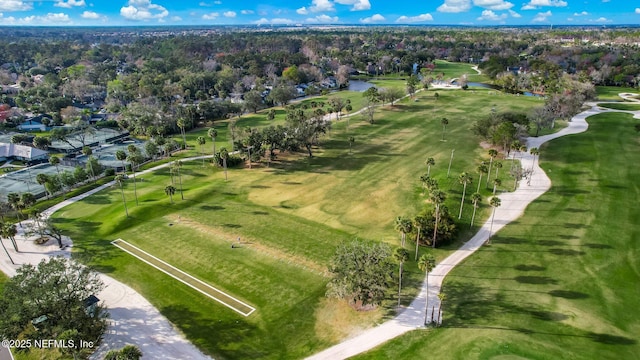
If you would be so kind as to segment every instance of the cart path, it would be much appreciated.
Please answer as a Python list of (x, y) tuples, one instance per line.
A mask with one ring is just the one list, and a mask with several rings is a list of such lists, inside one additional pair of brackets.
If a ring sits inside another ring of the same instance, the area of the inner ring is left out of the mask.
[[(360, 334), (310, 357), (306, 360), (330, 360), (345, 359), (369, 350), (392, 339), (415, 329), (424, 328), (427, 293), (427, 281), (426, 276), (420, 293), (409, 306), (394, 318), (378, 326), (364, 331)], [(492, 234), (498, 231), (510, 222), (519, 218), (524, 212), (527, 206), (551, 187), (551, 181), (532, 156), (527, 152), (523, 152), (521, 161), (523, 169), (533, 169), (530, 183), (523, 179), (516, 191), (497, 195), (501, 200), (501, 206), (496, 209), (492, 230)], [(483, 225), (475, 236), (465, 243), (462, 247), (440, 262), (428, 276), (428, 298), (429, 308), (427, 321), (431, 321), (431, 312), (437, 317), (440, 306), (440, 302), (437, 296), (440, 291), (444, 278), (454, 267), (481, 247), (488, 238), (491, 226), (491, 222), (489, 218)], [(588, 128), (587, 117), (604, 112), (617, 111), (598, 107), (595, 102), (588, 102), (589, 109), (574, 116), (567, 127), (554, 134), (544, 136), (527, 138), (527, 148), (539, 147), (544, 143), (563, 136), (585, 132)], [(640, 111), (635, 111), (635, 117), (640, 119)], [(634, 94), (624, 94), (630, 96)]]

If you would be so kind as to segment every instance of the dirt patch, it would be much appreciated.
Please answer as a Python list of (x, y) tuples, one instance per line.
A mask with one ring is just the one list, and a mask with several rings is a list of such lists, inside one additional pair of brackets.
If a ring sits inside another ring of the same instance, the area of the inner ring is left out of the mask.
[[(260, 243), (258, 239), (248, 237), (244, 236), (240, 243), (232, 243), (234, 248), (247, 248), (257, 252), (274, 258), (282, 262), (288, 263), (306, 270), (318, 273), (325, 277), (330, 277), (327, 268), (311, 260), (298, 255), (291, 254), (281, 250), (273, 248), (264, 244)], [(179, 216), (174, 214), (166, 217), (174, 226), (184, 226), (196, 230), (205, 234), (213, 234), (219, 238), (224, 239), (235, 239), (237, 235), (228, 232), (220, 228), (204, 224), (184, 216)]]
[(316, 322), (315, 327), (316, 335), (323, 340), (334, 343), (357, 335), (377, 322), (382, 318), (382, 313), (380, 309), (365, 311), (356, 311), (350, 306), (346, 300), (326, 299), (322, 299), (315, 313)]

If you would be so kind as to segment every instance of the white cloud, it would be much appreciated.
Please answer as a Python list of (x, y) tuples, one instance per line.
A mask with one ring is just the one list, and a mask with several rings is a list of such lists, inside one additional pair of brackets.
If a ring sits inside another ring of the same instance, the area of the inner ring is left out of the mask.
[(61, 13), (50, 13), (40, 16), (34, 15), (16, 19), (12, 17), (4, 19), (2, 19), (3, 23), (11, 24), (30, 25), (50, 25), (67, 24), (71, 24), (72, 22), (71, 18), (67, 14)]
[(241, 14), (245, 15), (254, 14), (254, 11), (252, 10), (241, 10)]
[(157, 19), (161, 20), (169, 15), (169, 13), (167, 9), (160, 5), (152, 4), (150, 0), (128, 0), (128, 6), (122, 7), (120, 10), (120, 15), (125, 18), (129, 20), (144, 20)]
[(636, 8), (635, 11), (636, 14), (640, 14), (640, 8)]
[(346, 5), (350, 5), (352, 6), (351, 11), (358, 11), (367, 10), (371, 9), (371, 5), (369, 1), (370, 0), (334, 0), (336, 4)]
[(604, 17), (600, 17), (600, 18), (593, 20), (591, 20), (591, 22), (604, 23), (612, 21)]
[(253, 22), (254, 24), (261, 25), (268, 24), (269, 22), (269, 20), (265, 18), (262, 18)]
[(173, 22), (179, 22), (183, 20), (180, 16), (174, 16), (169, 19)]
[(573, 16), (577, 16), (577, 17), (581, 16), (585, 16), (589, 15), (589, 13), (585, 11), (583, 11), (579, 13), (574, 13)]
[(213, 12), (206, 14), (202, 15), (202, 19), (209, 20), (213, 20), (219, 17), (219, 13), (217, 12)]
[(271, 24), (292, 24), (296, 22), (292, 20), (287, 18), (274, 18), (271, 20)]
[(493, 10), (506, 10), (511, 8), (515, 5), (514, 4), (510, 2), (502, 0), (473, 0), (473, 5)]
[(303, 15), (307, 15), (308, 13), (308, 11), (306, 7), (302, 7), (298, 9), (295, 11), (299, 14)]
[(445, 0), (444, 3), (437, 8), (437, 11), (442, 12), (456, 13), (468, 11), (471, 7), (471, 0)]
[(63, 0), (59, 0), (53, 5), (57, 7), (67, 8), (71, 8), (75, 6), (86, 6), (86, 4), (84, 0), (69, 0), (65, 1)]
[[(23, 11), (32, 9), (32, 2), (28, 2), (16, 0), (0, 0), (0, 11)], [(6, 18), (4, 19), (8, 19), (10, 18)]]
[(518, 13), (512, 10), (509, 10), (509, 14), (514, 18), (521, 18), (521, 15)]
[(329, 0), (312, 0), (312, 4), (309, 8), (309, 11), (314, 12), (326, 12), (335, 11), (334, 4)]
[(536, 9), (540, 7), (565, 7), (569, 4), (565, 1), (561, 0), (530, 0), (530, 2), (526, 4), (525, 3), (521, 10), (525, 10)]
[(339, 19), (336, 15), (336, 17), (332, 17), (324, 14), (317, 16), (313, 18), (308, 18), (307, 17), (306, 22), (311, 23), (337, 23)]
[(100, 19), (102, 16), (99, 14), (95, 12), (91, 11), (84, 11), (81, 15), (82, 18), (87, 19)]
[(498, 15), (491, 10), (483, 10), (481, 16), (476, 19), (479, 21), (497, 21), (506, 19), (509, 16), (505, 13), (501, 14), (502, 15)]
[(236, 12), (232, 11), (227, 11), (223, 13), (223, 16), (229, 18), (235, 18), (237, 14)]
[(222, 4), (222, 1), (214, 1), (214, 4), (218, 5)]
[(537, 14), (532, 21), (535, 22), (544, 22), (546, 21), (548, 17), (552, 16), (552, 15), (551, 11), (545, 11), (547, 12)]
[(380, 14), (376, 14), (372, 16), (365, 18), (361, 18), (360, 21), (362, 23), (370, 23), (384, 21), (386, 20), (385, 17)]
[(398, 23), (411, 23), (429, 21), (433, 21), (433, 18), (431, 14), (427, 13), (419, 15), (410, 17), (406, 16), (401, 16), (395, 21)]

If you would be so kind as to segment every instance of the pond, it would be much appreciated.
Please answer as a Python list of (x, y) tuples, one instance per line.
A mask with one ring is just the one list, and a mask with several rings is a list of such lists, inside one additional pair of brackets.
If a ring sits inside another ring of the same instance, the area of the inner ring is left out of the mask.
[(359, 80), (350, 80), (349, 83), (348, 90), (351, 91), (363, 92), (370, 88), (374, 86), (375, 85), (368, 82)]

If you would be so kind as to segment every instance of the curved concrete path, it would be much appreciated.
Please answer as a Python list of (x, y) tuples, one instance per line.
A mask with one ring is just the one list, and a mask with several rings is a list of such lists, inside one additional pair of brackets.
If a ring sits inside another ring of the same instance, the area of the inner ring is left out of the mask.
[[(112, 349), (118, 349), (128, 344), (134, 344), (140, 348), (145, 359), (210, 359), (192, 344), (145, 298), (130, 287), (104, 274), (99, 274), (106, 288), (97, 296), (106, 306), (110, 315), (108, 320), (109, 326), (103, 337), (102, 343), (91, 357), (93, 359), (102, 359), (107, 352)], [(16, 253), (8, 241), (1, 240), (10, 251), (11, 256), (18, 265), (12, 265), (4, 252), (0, 250), (0, 269), (9, 276), (14, 276), (20, 264), (36, 264), (42, 260), (52, 256), (59, 256), (70, 257), (72, 244), (70, 239), (64, 238), (65, 249), (60, 250), (54, 240), (49, 241), (46, 245), (36, 245), (31, 237), (24, 233), (33, 226), (32, 220), (25, 220), (17, 227), (18, 231), (16, 238), (20, 252)], [(43, 212), (43, 217), (47, 217), (66, 206), (114, 185), (113, 181), (95, 189), (64, 201), (50, 208)], [(136, 173), (137, 177), (171, 165), (167, 163)], [(184, 161), (201, 160), (202, 156), (180, 160)]]
[[(531, 155), (527, 152), (523, 152), (521, 161), (523, 169), (533, 169), (530, 181), (522, 179), (517, 190), (513, 192), (500, 194), (501, 206), (496, 209), (492, 228), (490, 219), (482, 226), (476, 235), (467, 242), (458, 250), (440, 262), (428, 276), (428, 297), (429, 309), (426, 320), (431, 322), (431, 312), (438, 315), (440, 302), (437, 296), (440, 291), (444, 277), (458, 264), (477, 250), (487, 241), (490, 231), (494, 233), (521, 216), (527, 206), (551, 187), (551, 181)], [(425, 279), (420, 293), (409, 306), (393, 319), (378, 326), (365, 331), (358, 335), (308, 358), (308, 360), (330, 360), (345, 359), (369, 350), (407, 332), (415, 329), (424, 328), (425, 318), (425, 302), (427, 298), (427, 279)], [(539, 147), (544, 143), (563, 136), (585, 132), (589, 128), (585, 118), (599, 113), (611, 111), (617, 111), (598, 107), (594, 101), (586, 104), (591, 108), (573, 117), (567, 127), (556, 133), (539, 137), (528, 137), (527, 144), (528, 148)], [(640, 118), (640, 112), (618, 111), (635, 114), (635, 118)]]

